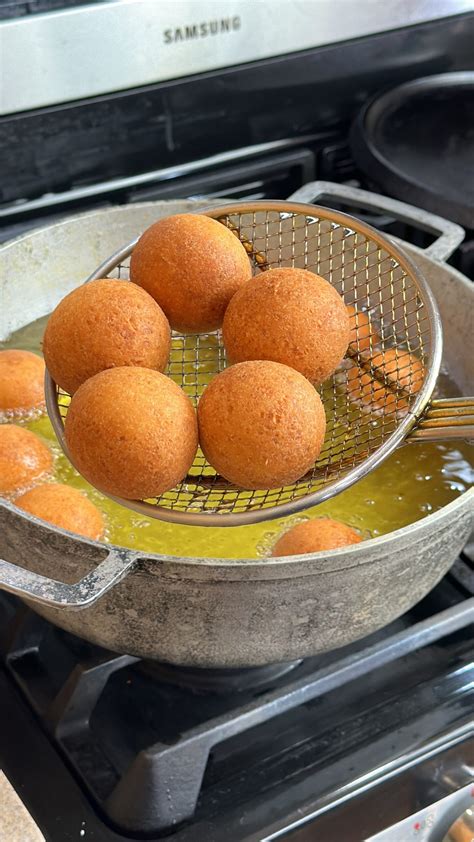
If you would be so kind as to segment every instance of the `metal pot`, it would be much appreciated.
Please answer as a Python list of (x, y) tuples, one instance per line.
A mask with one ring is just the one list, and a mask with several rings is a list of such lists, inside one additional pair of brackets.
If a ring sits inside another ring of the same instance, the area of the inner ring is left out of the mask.
[[(470, 536), (473, 513), (472, 490), (415, 524), (358, 545), (326, 553), (261, 560), (190, 559), (143, 554), (82, 539), (48, 525), (2, 500), (1, 509), (0, 554), (10, 561), (0, 561), (0, 588), (16, 593), (29, 602), (36, 611), (60, 627), (111, 650), (176, 664), (203, 667), (246, 667), (294, 660), (347, 644), (384, 626), (418, 602), (445, 574)], [(181, 201), (133, 205), (86, 214), (22, 237), (0, 249), (2, 267), (5, 335), (50, 311), (66, 293), (76, 286), (106, 257), (160, 216), (198, 209), (198, 203)], [(444, 358), (460, 389), (467, 393), (470, 375), (470, 324), (474, 295), (472, 286), (460, 273), (437, 261), (449, 255), (463, 238), (462, 228), (431, 215), (378, 196), (321, 183), (303, 188), (294, 198), (303, 202), (328, 193), (417, 222), (442, 235), (426, 252), (404, 245), (425, 275), (438, 301), (445, 332)]]

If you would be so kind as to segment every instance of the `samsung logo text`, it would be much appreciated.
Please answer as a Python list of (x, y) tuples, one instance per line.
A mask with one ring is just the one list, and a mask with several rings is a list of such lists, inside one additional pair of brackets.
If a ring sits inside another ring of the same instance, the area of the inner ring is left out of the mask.
[(238, 31), (241, 26), (241, 21), (240, 17), (236, 16), (235, 17), (219, 19), (181, 27), (166, 29), (163, 34), (163, 39), (165, 44), (169, 44), (182, 42), (204, 38), (211, 36)]

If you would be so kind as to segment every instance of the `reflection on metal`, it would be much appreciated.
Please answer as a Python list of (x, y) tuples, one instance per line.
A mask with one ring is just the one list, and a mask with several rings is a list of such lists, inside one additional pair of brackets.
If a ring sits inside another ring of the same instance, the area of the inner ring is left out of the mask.
[(448, 832), (442, 842), (474, 842), (474, 805), (466, 809), (462, 814), (451, 826)]
[[(324, 815), (334, 816), (333, 825), (340, 829), (341, 825), (337, 825), (338, 808), (347, 809), (347, 815), (356, 821), (360, 819), (359, 812), (362, 806), (370, 811), (375, 808), (371, 819), (385, 829), (369, 837), (364, 837), (365, 842), (446, 842), (444, 837), (449, 827), (462, 812), (473, 807), (474, 801), (471, 782), (473, 769), (467, 768), (464, 759), (471, 752), (473, 733), (473, 723), (467, 723), (441, 738), (428, 742), (421, 748), (371, 771), (368, 775), (334, 791), (326, 798), (319, 799), (317, 808), (305, 816), (295, 814), (293, 823), (285, 823), (285, 828), (275, 827), (262, 840), (252, 836), (245, 842), (273, 842), (283, 839), (293, 842), (309, 842), (316, 838)], [(416, 803), (423, 805), (421, 809), (400, 821), (392, 822), (394, 816), (399, 816), (405, 802), (400, 805), (400, 794), (410, 790)], [(456, 781), (447, 782), (439, 778), (439, 769), (453, 770)], [(373, 802), (363, 799), (372, 791)], [(458, 839), (447, 842), (466, 842)], [(347, 827), (343, 820), (342, 827)]]
[[(0, 218), (7, 218), (13, 214), (30, 213), (55, 206), (62, 206), (88, 199), (93, 199), (119, 193), (126, 190), (156, 185), (169, 182), (233, 163), (244, 165), (267, 154), (282, 152), (314, 141), (314, 135), (302, 135), (297, 138), (290, 138), (262, 143), (218, 153), (207, 157), (159, 169), (121, 177), (73, 188), (27, 201), (15, 202), (0, 206)], [(462, 231), (460, 227), (446, 221), (446, 225), (452, 225)], [(210, 199), (210, 194), (206, 192), (206, 201)]]

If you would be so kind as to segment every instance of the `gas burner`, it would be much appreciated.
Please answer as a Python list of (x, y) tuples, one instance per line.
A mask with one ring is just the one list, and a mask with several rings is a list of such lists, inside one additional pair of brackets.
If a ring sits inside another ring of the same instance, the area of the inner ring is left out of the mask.
[(175, 666), (175, 665), (146, 661), (141, 662), (140, 669), (157, 681), (168, 683), (183, 688), (188, 689), (197, 694), (231, 694), (268, 687), (274, 682), (288, 673), (302, 663), (301, 659), (296, 661), (259, 667), (236, 669), (205, 669)]

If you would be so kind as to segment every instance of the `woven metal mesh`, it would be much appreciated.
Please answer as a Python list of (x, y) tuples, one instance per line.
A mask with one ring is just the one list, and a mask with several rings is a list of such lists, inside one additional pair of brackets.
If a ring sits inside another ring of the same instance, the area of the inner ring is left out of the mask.
[[(395, 431), (402, 417), (409, 411), (422, 385), (432, 352), (429, 309), (424, 303), (415, 277), (401, 266), (388, 243), (385, 249), (368, 234), (337, 223), (323, 216), (288, 211), (260, 209), (221, 217), (214, 211), (213, 216), (232, 230), (244, 245), (251, 259), (255, 273), (282, 266), (308, 269), (326, 278), (360, 315), (352, 314), (353, 333), (347, 357), (334, 375), (319, 389), (327, 414), (327, 431), (324, 447), (314, 468), (298, 482), (288, 487), (262, 491), (246, 491), (232, 486), (216, 474), (199, 451), (190, 473), (180, 485), (158, 498), (146, 501), (148, 512), (160, 517), (159, 510), (219, 515), (255, 512), (288, 504), (319, 492), (326, 497), (331, 485), (355, 469), (380, 448)], [(227, 366), (220, 332), (194, 336), (173, 333), (171, 359), (166, 373), (185, 390), (195, 404), (212, 377)], [(108, 276), (129, 279), (128, 259), (116, 266)], [(59, 411), (64, 421), (69, 399), (59, 392)]]

